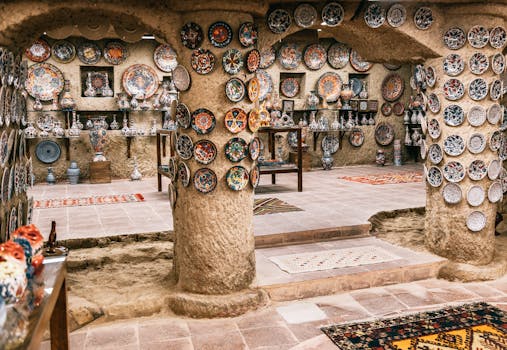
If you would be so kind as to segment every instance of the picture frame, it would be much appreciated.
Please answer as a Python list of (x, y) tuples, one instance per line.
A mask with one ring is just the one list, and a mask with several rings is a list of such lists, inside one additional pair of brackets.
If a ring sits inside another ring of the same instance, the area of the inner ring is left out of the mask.
[(290, 113), (294, 111), (294, 100), (282, 100), (282, 112), (289, 113)]

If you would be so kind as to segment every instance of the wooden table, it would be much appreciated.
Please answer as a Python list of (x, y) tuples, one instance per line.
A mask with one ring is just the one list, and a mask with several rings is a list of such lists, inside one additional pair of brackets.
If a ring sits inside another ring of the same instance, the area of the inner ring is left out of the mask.
[(171, 137), (174, 132), (169, 130), (159, 129), (156, 134), (157, 154), (157, 177), (158, 191), (161, 192), (162, 190), (162, 176), (170, 178), (169, 173), (161, 168), (162, 162), (162, 157), (166, 157), (166, 138), (170, 139), (169, 140), (169, 155), (172, 156)]

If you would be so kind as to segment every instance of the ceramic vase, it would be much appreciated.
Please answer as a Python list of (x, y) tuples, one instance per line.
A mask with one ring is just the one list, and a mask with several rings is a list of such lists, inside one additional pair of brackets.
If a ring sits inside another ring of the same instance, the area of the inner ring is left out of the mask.
[(380, 150), (377, 150), (376, 156), (375, 161), (376, 159), (376, 164), (379, 166), (384, 166), (385, 164), (386, 159), (385, 158), (385, 154), (383, 150), (379, 149)]
[(119, 110), (124, 111), (129, 109), (130, 107), (130, 103), (129, 103), (127, 94), (123, 92), (117, 94), (117, 103)]
[(322, 159), (321, 158), (323, 169), (326, 170), (331, 170), (334, 162), (334, 160), (331, 154), (327, 149), (326, 151), (324, 151)]
[(35, 127), (34, 127), (32, 122), (29, 122), (28, 125), (28, 127), (24, 129), (26, 139), (27, 138), (33, 138), (37, 137), (37, 131)]
[(107, 142), (107, 133), (105, 129), (99, 127), (90, 131), (89, 135), (91, 144), (95, 152), (95, 155), (92, 162), (103, 161), (107, 161), (103, 153), (104, 148)]
[(410, 121), (411, 124), (417, 124), (418, 122), (418, 115), (417, 111), (413, 110), (415, 111), (412, 111), (412, 113)]
[(131, 180), (134, 181), (138, 181), (142, 179), (142, 175), (139, 170), (138, 168), (137, 159), (138, 158), (134, 157), (134, 168), (130, 176)]
[(350, 110), (351, 108), (351, 106), (349, 104), (350, 99), (352, 98), (353, 92), (350, 87), (350, 84), (344, 84), (342, 89), (340, 93), (340, 95), (342, 102), (342, 109), (346, 110)]
[(71, 161), (68, 169), (67, 170), (67, 177), (69, 181), (70, 184), (73, 185), (78, 184), (79, 180), (80, 172), (80, 170), (76, 161)]
[(52, 166), (47, 168), (48, 173), (46, 177), (46, 181), (48, 185), (54, 185), (56, 182), (56, 178), (54, 174)]
[(369, 93), (368, 95), (367, 86), (367, 82), (365, 81), (363, 81), (362, 88), (361, 92), (359, 94), (359, 98), (364, 99), (368, 99)]
[(110, 86), (109, 80), (108, 73), (105, 73), (105, 85), (102, 89), (102, 96), (107, 97), (113, 97), (114, 93)]
[(410, 112), (407, 108), (404, 113), (404, 124), (409, 124), (410, 122)]
[(39, 98), (36, 98), (34, 103), (33, 105), (33, 109), (36, 111), (41, 111), (43, 108), (43, 106)]
[(399, 139), (395, 140), (394, 139), (394, 144), (393, 148), (394, 152), (394, 165), (397, 166), (401, 166), (402, 164), (401, 144), (401, 143)]
[(91, 77), (91, 72), (88, 72), (87, 76), (86, 85), (86, 89), (84, 92), (84, 96), (87, 97), (95, 97), (96, 95), (96, 91), (94, 87), (92, 86)]
[(311, 111), (310, 116), (310, 122), (309, 126), (310, 130), (315, 131), (318, 129), (318, 123), (316, 121), (316, 111)]
[(62, 128), (60, 120), (55, 123), (55, 125), (52, 132), (53, 132), (53, 136), (57, 137), (55, 138), (60, 138), (64, 136), (65, 134), (65, 130)]
[(119, 128), (119, 124), (116, 119), (116, 115), (114, 113), (113, 118), (113, 120), (110, 125), (111, 126), (109, 126), (111, 130), (118, 130)]

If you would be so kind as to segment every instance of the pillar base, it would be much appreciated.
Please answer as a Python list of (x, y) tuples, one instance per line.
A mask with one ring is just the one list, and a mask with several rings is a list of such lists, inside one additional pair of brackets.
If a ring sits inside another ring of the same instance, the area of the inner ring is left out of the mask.
[(452, 281), (468, 282), (493, 280), (502, 277), (507, 271), (507, 261), (503, 258), (495, 257), (493, 261), (486, 265), (474, 265), (449, 261), (439, 270), (438, 277)]
[(247, 289), (232, 294), (216, 295), (212, 295), (177, 292), (172, 293), (169, 297), (169, 306), (174, 313), (194, 318), (211, 318), (232, 317), (240, 315), (252, 310), (265, 306), (269, 301), (267, 293), (261, 289)]

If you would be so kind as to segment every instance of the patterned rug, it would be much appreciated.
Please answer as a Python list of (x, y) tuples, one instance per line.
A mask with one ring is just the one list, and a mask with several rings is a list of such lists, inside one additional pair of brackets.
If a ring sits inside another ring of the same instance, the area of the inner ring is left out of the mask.
[(320, 329), (342, 350), (442, 350), (507, 350), (507, 317), (504, 312), (486, 303), (475, 303), (454, 307), (450, 307), (431, 312), (420, 313), (403, 317), (362, 323), (328, 326)]
[(373, 246), (363, 246), (340, 249), (319, 251), (308, 253), (302, 253), (270, 257), (269, 259), (277, 265), (281, 269), (289, 273), (298, 273), (356, 266), (373, 264), (396, 260), (402, 258), (379, 247)]
[(259, 198), (255, 199), (254, 206), (254, 215), (261, 215), (279, 213), (287, 212), (302, 211), (302, 209), (289, 204), (277, 198)]
[(404, 172), (400, 173), (390, 173), (373, 175), (357, 176), (343, 176), (338, 178), (348, 181), (364, 183), (374, 185), (394, 184), (405, 183), (422, 182), (423, 175), (422, 172)]
[(34, 200), (34, 208), (43, 209), (64, 207), (83, 206), (110, 204), (126, 203), (131, 202), (144, 202), (144, 196), (139, 193), (134, 194), (130, 194), (110, 195), (75, 198), (54, 199), (42, 200)]

